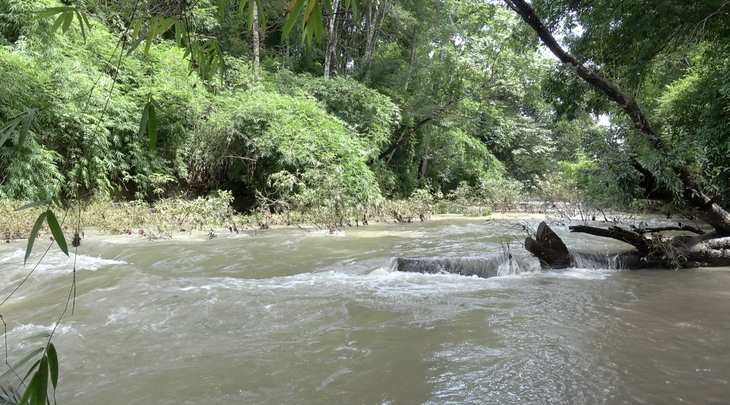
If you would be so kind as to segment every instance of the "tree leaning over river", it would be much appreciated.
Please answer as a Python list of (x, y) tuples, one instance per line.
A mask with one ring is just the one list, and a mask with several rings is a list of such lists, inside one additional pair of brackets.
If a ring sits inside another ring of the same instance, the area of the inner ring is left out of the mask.
[[(724, 198), (722, 193), (711, 196), (705, 194), (703, 188), (690, 170), (688, 163), (672, 165), (669, 158), (673, 145), (656, 132), (635, 98), (574, 57), (562, 47), (532, 7), (525, 0), (505, 0), (506, 4), (516, 12), (536, 33), (552, 53), (577, 76), (619, 106), (632, 122), (636, 131), (641, 135), (647, 148), (645, 154), (654, 156), (637, 156), (632, 162), (632, 166), (642, 177), (640, 183), (647, 198), (661, 199), (677, 205), (690, 215), (695, 215), (714, 229), (708, 233), (697, 230), (698, 236), (677, 236), (666, 241), (659, 235), (650, 240), (645, 237), (646, 229), (630, 230), (614, 227), (607, 230), (588, 226), (574, 226), (570, 228), (571, 232), (582, 232), (615, 239), (631, 244), (636, 250), (626, 255), (626, 267), (636, 268), (651, 267), (665, 267), (730, 266), (730, 213), (717, 203)], [(550, 228), (542, 224), (536, 239), (528, 238), (525, 244), (527, 249), (540, 258), (545, 267), (562, 267), (567, 250), (561, 249), (559, 239)], [(728, 3), (724, 3), (699, 22), (704, 24), (721, 12)], [(676, 229), (660, 229), (656, 232)], [(556, 255), (561, 259), (555, 259), (550, 255)], [(665, 170), (668, 163), (669, 175)]]

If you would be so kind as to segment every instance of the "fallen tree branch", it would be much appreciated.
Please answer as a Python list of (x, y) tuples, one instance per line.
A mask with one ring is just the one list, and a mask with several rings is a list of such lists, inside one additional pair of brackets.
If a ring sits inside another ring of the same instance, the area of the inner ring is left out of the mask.
[(701, 235), (705, 234), (705, 231), (701, 230), (698, 226), (683, 225), (679, 225), (677, 226), (658, 227), (644, 228), (643, 230), (637, 229), (636, 232), (641, 233), (654, 233), (668, 231), (684, 231), (691, 232), (696, 234)]
[(607, 229), (582, 225), (569, 226), (569, 229), (572, 232), (584, 233), (602, 237), (607, 237), (627, 243), (633, 246), (638, 250), (644, 252), (648, 252), (650, 249), (650, 241), (639, 233), (614, 226)]

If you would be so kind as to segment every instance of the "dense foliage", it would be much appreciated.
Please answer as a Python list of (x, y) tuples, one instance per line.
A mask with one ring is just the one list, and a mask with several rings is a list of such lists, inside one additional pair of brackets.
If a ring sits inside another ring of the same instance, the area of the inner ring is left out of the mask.
[[(665, 189), (680, 191), (675, 167), (686, 165), (706, 189), (716, 194), (728, 189), (727, 45), (720, 43), (726, 32), (724, 5), (716, 1), (684, 7), (681, 2), (534, 2), (538, 11), (577, 58), (637, 97), (669, 141), (671, 150), (660, 157), (648, 149), (616, 107), (541, 52), (535, 37), (511, 10), (499, 4), (472, 0), (437, 2), (389, 1), (331, 2), (340, 11), (303, 25), (287, 14), (285, 1), (240, 2), (205, 0), (193, 3), (120, 0), (116, 2), (85, 1), (57, 14), (36, 12), (63, 4), (48, 0), (1, 0), (0, 5), (0, 121), (7, 122), (30, 108), (35, 114), (28, 134), (12, 130), (0, 148), (0, 195), (6, 198), (41, 199), (57, 195), (74, 198), (104, 197), (153, 200), (172, 195), (198, 196), (220, 189), (230, 190), (239, 209), (295, 207), (306, 210), (329, 205), (336, 218), (357, 217), (380, 205), (381, 197), (407, 198), (420, 188), (441, 196), (457, 196), (473, 190), (469, 198), (487, 202), (491, 196), (478, 192), (487, 184), (520, 182), (520, 189), (541, 196), (555, 195), (556, 188), (578, 188), (586, 202), (626, 206), (647, 195), (641, 189), (644, 173), (631, 169), (638, 165), (651, 169)], [(151, 148), (147, 128), (139, 128), (144, 105), (154, 105), (156, 144)], [(611, 117), (611, 126), (595, 125), (598, 116)]]

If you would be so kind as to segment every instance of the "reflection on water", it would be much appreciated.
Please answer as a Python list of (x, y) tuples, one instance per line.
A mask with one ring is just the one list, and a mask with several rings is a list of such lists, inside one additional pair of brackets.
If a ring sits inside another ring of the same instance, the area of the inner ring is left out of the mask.
[[(75, 313), (64, 321), (55, 340), (61, 359), (59, 402), (81, 404), (228, 404), (232, 403), (275, 404), (322, 403), (365, 404), (467, 404), (723, 403), (730, 388), (730, 269), (648, 272), (624, 272), (578, 268), (559, 272), (503, 271), (501, 277), (485, 278), (393, 272), (393, 257), (495, 257), (502, 254), (506, 241), (517, 255), (521, 228), (507, 222), (454, 219), (405, 226), (379, 224), (349, 230), (338, 236), (283, 230), (204, 241), (133, 242), (85, 241), (77, 258), (78, 294)], [(72, 260), (53, 252), (18, 295), (1, 308), (8, 325), (10, 348), (16, 360), (40, 343), (24, 338), (48, 329), (57, 317), (69, 288)], [(0, 293), (7, 294), (24, 274), (22, 244), (11, 244), (0, 249)], [(590, 240), (578, 239), (557, 227), (569, 245), (590, 246)]]

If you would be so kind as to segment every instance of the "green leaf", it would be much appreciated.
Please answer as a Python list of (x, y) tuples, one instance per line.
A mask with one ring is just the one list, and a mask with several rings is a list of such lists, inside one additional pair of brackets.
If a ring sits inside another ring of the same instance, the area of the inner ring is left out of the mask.
[(41, 360), (39, 359), (37, 360), (36, 360), (26, 373), (27, 374), (23, 377), (22, 382), (23, 382), (28, 379), (28, 378), (34, 371), (39, 365)]
[(91, 30), (92, 27), (91, 26), (87, 17), (86, 13), (81, 13), (81, 17), (83, 18), (83, 24), (84, 22), (87, 28), (87, 29)]
[(36, 19), (41, 19), (49, 17), (57, 14), (75, 10), (75, 7), (52, 7), (50, 8), (46, 8), (45, 10), (37, 12), (35, 18)]
[(152, 149), (156, 149), (157, 138), (158, 130), (158, 125), (155, 108), (155, 107), (153, 102), (151, 98), (148, 104), (149, 108), (147, 124), (148, 132), (149, 130), (150, 145)]
[(144, 107), (142, 117), (140, 123), (139, 136), (141, 137), (144, 135), (145, 129), (148, 129), (148, 124), (150, 105), (148, 102)]
[(80, 25), (82, 37), (85, 42), (86, 40), (86, 36), (84, 24), (84, 20), (82, 19), (82, 15), (77, 9), (76, 14)]
[(56, 19), (51, 29), (51, 33), (55, 33), (62, 24), (65, 18), (65, 13), (61, 13)]
[(8, 377), (12, 375), (17, 373), (17, 371), (21, 368), (29, 361), (34, 357), (40, 353), (45, 349), (43, 347), (39, 347), (26, 356), (22, 359), (14, 366), (0, 376), (0, 381), (4, 381)]
[(15, 130), (22, 120), (22, 117), (18, 117), (13, 119), (4, 125), (0, 130), (0, 146), (2, 146), (9, 137)]
[(238, 17), (241, 18), (243, 17), (244, 11), (245, 6), (248, 4), (248, 0), (241, 0), (239, 1), (238, 10)]
[[(37, 377), (37, 380), (35, 384), (35, 389), (31, 396), (30, 405), (44, 405), (46, 400), (48, 387), (48, 375), (49, 373), (48, 360), (47, 356), (43, 356), (41, 363), (35, 377)], [(32, 390), (31, 384), (29, 385), (27, 390)]]
[(46, 339), (52, 335), (49, 331), (42, 331), (40, 332), (25, 338), (22, 339), (24, 340), (31, 340)]
[(24, 264), (26, 263), (32, 251), (33, 245), (36, 237), (43, 223), (46, 218), (48, 210), (40, 214), (35, 223), (33, 227), (29, 236), (24, 260)]
[(27, 110), (23, 118), (22, 123), (19, 140), (19, 146), (24, 144), (31, 125), (37, 110), (36, 108), (32, 108)]
[(57, 353), (55, 347), (52, 343), (49, 343), (47, 354), (51, 380), (54, 390), (57, 388), (58, 374), (58, 362)]
[(222, 21), (226, 19), (227, 9), (225, 0), (216, 0), (216, 7), (217, 7), (220, 20)]
[(177, 21), (175, 24), (175, 33), (176, 43), (178, 47), (182, 47), (182, 42), (184, 29), (184, 25), (182, 21)]
[(251, 0), (248, 11), (248, 22), (247, 26), (249, 30), (251, 30), (253, 26), (254, 11), (256, 7), (255, 2), (256, 4), (256, 0)]
[(66, 33), (70, 27), (73, 21), (73, 16), (74, 18), (73, 12), (66, 12), (65, 14), (65, 18), (61, 29), (63, 33)]
[(308, 22), (310, 27), (314, 30), (314, 35), (319, 43), (321, 42), (324, 36), (323, 33), (323, 29), (324, 25), (322, 19), (322, 13), (320, 5), (317, 0), (316, 8), (315, 12), (311, 16)]
[(147, 34), (145, 38), (145, 44), (143, 52), (143, 55), (146, 56), (150, 53), (149, 52), (152, 42), (152, 40), (155, 35), (155, 34), (154, 30), (150, 30)]
[(291, 0), (286, 14), (285, 20), (282, 31), (282, 38), (286, 38), (296, 22), (303, 6), (306, 0)]
[(28, 400), (30, 399), (31, 393), (35, 390), (35, 386), (37, 379), (37, 374), (38, 373), (34, 374), (23, 395), (18, 405), (24, 405), (28, 404)]
[(63, 233), (54, 213), (50, 209), (45, 212), (47, 212), (47, 222), (53, 236), (57, 244), (64, 254), (69, 255), (67, 244)]

